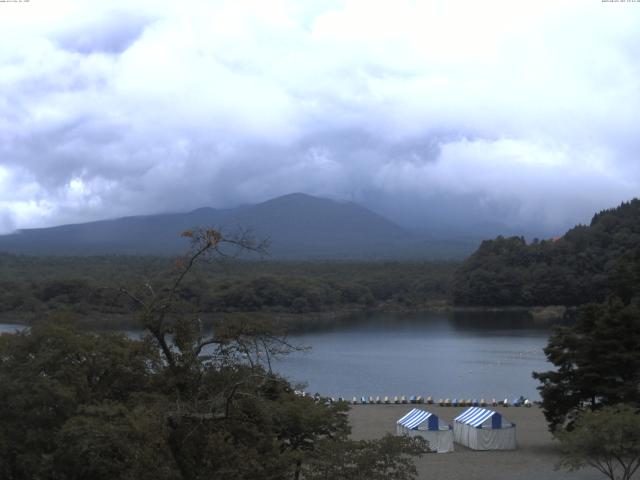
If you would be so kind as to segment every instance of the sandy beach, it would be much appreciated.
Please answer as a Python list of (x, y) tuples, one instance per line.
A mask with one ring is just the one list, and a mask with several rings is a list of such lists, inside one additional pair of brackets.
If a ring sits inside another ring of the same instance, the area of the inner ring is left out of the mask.
[[(516, 424), (518, 448), (514, 451), (473, 451), (455, 443), (455, 452), (444, 454), (428, 454), (417, 461), (420, 479), (456, 480), (532, 480), (573, 479), (595, 480), (605, 478), (598, 472), (589, 468), (576, 472), (557, 471), (553, 469), (559, 458), (556, 445), (547, 429), (547, 425), (540, 408), (534, 406), (530, 408), (499, 407), (493, 408), (503, 414), (504, 418)], [(395, 433), (396, 420), (414, 407), (422, 408), (438, 415), (441, 422), (449, 423), (466, 408), (443, 407), (432, 405), (394, 405), (353, 405), (349, 414), (353, 439), (371, 439), (380, 437), (387, 433)]]

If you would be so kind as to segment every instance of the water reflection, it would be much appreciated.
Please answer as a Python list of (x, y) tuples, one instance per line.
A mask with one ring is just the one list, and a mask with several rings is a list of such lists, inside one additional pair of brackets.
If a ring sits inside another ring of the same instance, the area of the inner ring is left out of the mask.
[(277, 363), (277, 369), (293, 381), (307, 381), (309, 391), (333, 396), (388, 395), (431, 395), (436, 397), (509, 398), (522, 394), (530, 398), (538, 398), (536, 383), (531, 376), (532, 371), (549, 369), (542, 350), (546, 344), (549, 332), (548, 328), (536, 325), (529, 318), (516, 312), (462, 312), (383, 314), (353, 316), (322, 330), (294, 336), (296, 342), (311, 346), (312, 350), (305, 354), (294, 354)]

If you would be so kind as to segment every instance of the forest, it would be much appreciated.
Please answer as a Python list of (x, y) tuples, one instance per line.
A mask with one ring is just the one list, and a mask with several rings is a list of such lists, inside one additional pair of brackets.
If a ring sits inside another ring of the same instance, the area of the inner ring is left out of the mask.
[[(185, 310), (200, 315), (206, 323), (213, 315), (250, 313), (301, 319), (316, 314), (328, 316), (355, 311), (428, 309), (450, 306), (486, 306), (491, 307), (560, 305), (573, 306), (602, 301), (614, 294), (627, 304), (640, 286), (640, 200), (635, 199), (594, 215), (589, 226), (578, 225), (556, 239), (527, 241), (522, 237), (498, 238), (486, 241), (463, 263), (448, 261), (294, 261), (218, 259), (214, 264), (197, 265), (181, 287), (179, 296)], [(92, 328), (123, 328), (132, 325), (131, 300), (120, 292), (121, 287), (145, 283), (153, 285), (176, 268), (170, 257), (109, 255), (93, 256), (32, 256), (0, 253), (0, 319), (5, 322), (31, 323), (62, 314)]]
[[(280, 315), (296, 318), (306, 314), (337, 314), (355, 310), (426, 308), (446, 303), (451, 280), (458, 264), (453, 262), (400, 262), (320, 261), (310, 262), (278, 261), (248, 261), (220, 259), (213, 264), (197, 265), (181, 287), (179, 296), (185, 310), (202, 316), (205, 321), (214, 314), (261, 313), (269, 316)], [(141, 283), (156, 284), (175, 269), (174, 260), (167, 257), (145, 256), (93, 256), (89, 257), (35, 256), (0, 254), (0, 317), (6, 322), (30, 323), (63, 313), (93, 328), (120, 328), (132, 325), (131, 300), (121, 293), (120, 288)]]
[(640, 285), (640, 200), (634, 199), (617, 207), (597, 213), (588, 226), (579, 225), (566, 232), (564, 236), (550, 240), (534, 240), (528, 244), (523, 237), (499, 238), (484, 241), (475, 253), (468, 258), (457, 271), (451, 285), (451, 299), (457, 305), (511, 306), (558, 305), (576, 306), (591, 302), (601, 302), (611, 295), (615, 295), (628, 302)]

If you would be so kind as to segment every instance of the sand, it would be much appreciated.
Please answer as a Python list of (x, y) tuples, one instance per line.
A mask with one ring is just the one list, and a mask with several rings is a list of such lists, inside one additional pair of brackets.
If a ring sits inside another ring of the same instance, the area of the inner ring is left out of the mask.
[[(516, 424), (518, 448), (514, 451), (473, 451), (455, 443), (455, 452), (443, 454), (428, 454), (416, 461), (420, 479), (446, 480), (534, 480), (569, 479), (600, 480), (604, 478), (598, 471), (588, 468), (573, 473), (554, 469), (559, 458), (557, 446), (547, 429), (547, 425), (540, 408), (535, 406), (530, 408), (520, 407), (497, 407), (493, 409), (502, 413), (505, 419)], [(393, 405), (353, 405), (349, 414), (353, 439), (372, 439), (381, 437), (386, 433), (395, 433), (396, 420), (414, 407), (423, 408), (437, 414), (441, 422), (452, 423), (453, 418), (466, 408), (444, 407), (432, 405)]]

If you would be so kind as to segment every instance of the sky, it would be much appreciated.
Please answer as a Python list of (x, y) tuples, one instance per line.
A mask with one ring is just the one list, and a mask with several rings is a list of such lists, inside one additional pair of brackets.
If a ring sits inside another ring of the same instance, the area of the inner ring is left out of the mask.
[(428, 229), (496, 221), (511, 228), (552, 233), (590, 219), (594, 212), (640, 195), (640, 2), (589, 0), (462, 0), (326, 1), (319, 0), (145, 1), (104, 1), (29, 0), (0, 2), (0, 232), (130, 215), (189, 210), (204, 206), (226, 208), (296, 192), (361, 203), (403, 224)]

